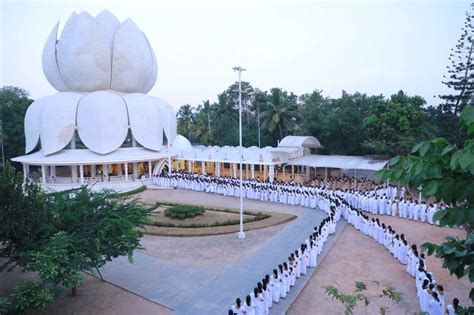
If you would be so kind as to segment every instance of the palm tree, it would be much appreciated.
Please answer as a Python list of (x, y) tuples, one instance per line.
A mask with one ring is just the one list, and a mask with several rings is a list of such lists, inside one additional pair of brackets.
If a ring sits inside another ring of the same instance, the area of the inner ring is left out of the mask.
[(178, 129), (180, 133), (182, 133), (185, 137), (189, 137), (189, 133), (190, 127), (193, 122), (193, 115), (194, 117), (193, 109), (190, 104), (186, 104), (181, 106), (177, 114), (178, 125)]
[(273, 88), (270, 92), (267, 102), (267, 108), (262, 112), (260, 116), (262, 121), (262, 128), (267, 129), (272, 135), (277, 127), (278, 128), (280, 139), (283, 139), (283, 134), (292, 131), (295, 127), (297, 125), (295, 124), (297, 112), (291, 108), (290, 98), (288, 97), (287, 93), (278, 88)]

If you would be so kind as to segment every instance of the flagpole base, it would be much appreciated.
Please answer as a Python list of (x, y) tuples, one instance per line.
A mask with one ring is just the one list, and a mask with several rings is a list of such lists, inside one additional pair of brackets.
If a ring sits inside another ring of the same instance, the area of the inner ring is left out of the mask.
[(245, 232), (238, 232), (238, 238), (240, 239), (244, 239), (245, 237)]

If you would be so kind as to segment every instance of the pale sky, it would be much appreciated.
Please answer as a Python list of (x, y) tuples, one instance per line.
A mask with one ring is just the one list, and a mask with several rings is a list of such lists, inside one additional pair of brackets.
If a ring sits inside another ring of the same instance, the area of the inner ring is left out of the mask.
[(320, 88), (326, 96), (338, 97), (343, 89), (350, 93), (358, 91), (371, 95), (376, 94), (390, 95), (402, 89), (411, 95), (417, 94), (425, 97), (429, 104), (438, 104), (432, 97), (446, 90), (440, 81), (445, 73), (449, 54), (459, 37), (464, 20), (464, 12), (470, 9), (470, 1), (382, 1), (116, 1), (26, 1), (0, 0), (0, 71), (0, 85), (16, 85), (28, 90), (34, 98), (56, 93), (43, 75), (41, 61), (43, 46), (55, 23), (60, 20), (60, 32), (71, 12), (87, 11), (94, 16), (104, 9), (110, 10), (121, 22), (130, 16), (147, 36), (157, 56), (158, 66), (158, 81), (149, 94), (163, 98), (176, 108), (186, 103), (196, 106), (204, 100), (217, 101), (217, 95), (238, 79), (231, 67), (239, 65), (247, 69), (242, 78), (264, 91), (277, 86), (300, 95)]

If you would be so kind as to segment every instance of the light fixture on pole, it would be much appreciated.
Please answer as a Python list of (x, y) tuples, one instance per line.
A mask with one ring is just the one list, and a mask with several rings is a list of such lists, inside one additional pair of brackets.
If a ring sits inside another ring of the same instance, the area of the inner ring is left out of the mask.
[(241, 86), (241, 75), (242, 71), (247, 71), (240, 66), (232, 68), (234, 71), (238, 71), (239, 75), (239, 153), (240, 175), (240, 190), (239, 194), (240, 198), (240, 230), (237, 236), (241, 239), (245, 238), (245, 234), (243, 230), (243, 197), (242, 190), (243, 186), (242, 181), (242, 109)]

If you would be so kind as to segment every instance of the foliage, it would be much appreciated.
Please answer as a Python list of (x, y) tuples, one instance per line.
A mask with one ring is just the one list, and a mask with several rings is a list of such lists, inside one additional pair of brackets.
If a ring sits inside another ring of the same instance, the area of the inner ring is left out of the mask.
[[(454, 114), (432, 107), (424, 107), (425, 101), (420, 97), (407, 95), (401, 91), (387, 99), (380, 95), (374, 96), (358, 93), (350, 94), (343, 91), (340, 98), (329, 98), (324, 96), (322, 91), (318, 90), (299, 96), (279, 88), (273, 88), (268, 91), (263, 91), (253, 87), (247, 82), (242, 82), (243, 117), (243, 127), (242, 134), (244, 146), (275, 146), (285, 135), (314, 135), (333, 154), (344, 154), (353, 155), (376, 154), (390, 155), (407, 153), (411, 147), (419, 141), (424, 140), (436, 135), (456, 136), (448, 132)], [(234, 84), (218, 95), (216, 104), (205, 101), (195, 107), (183, 105), (178, 112), (178, 132), (186, 137), (193, 143), (206, 145), (233, 146), (238, 145), (238, 84)]]
[(111, 193), (109, 194), (109, 198), (120, 198), (134, 195), (135, 194), (145, 191), (147, 189), (146, 184), (135, 189), (129, 191), (118, 193)]
[(22, 184), (22, 177), (14, 172), (13, 168), (8, 165), (0, 175), (0, 219), (1, 223), (0, 228), (0, 258), (7, 260), (0, 270), (11, 270), (17, 265), (24, 271), (35, 272), (39, 278), (37, 282), (25, 284), (17, 289), (12, 298), (12, 307), (16, 309), (37, 308), (49, 303), (69, 289), (74, 293), (76, 287), (82, 280), (81, 271), (96, 271), (100, 274), (99, 268), (118, 256), (127, 255), (131, 262), (133, 251), (138, 245), (142, 234), (137, 227), (142, 227), (148, 222), (147, 218), (150, 210), (143, 207), (136, 199), (128, 200), (121, 198), (109, 198), (109, 192), (105, 191), (96, 193), (85, 187), (65, 192), (45, 194), (33, 183)]
[[(344, 314), (346, 315), (350, 315), (354, 314), (354, 310), (358, 303), (362, 302), (366, 310), (369, 305), (374, 298), (385, 297), (397, 303), (401, 302), (403, 299), (403, 294), (399, 292), (392, 286), (387, 286), (382, 288), (381, 295), (374, 297), (370, 297), (363, 293), (368, 290), (367, 286), (364, 282), (356, 281), (355, 284), (355, 288), (352, 294), (346, 294), (341, 291), (333, 285), (324, 285), (323, 288), (328, 296), (340, 302), (344, 305), (345, 309)], [(385, 314), (389, 307), (382, 306), (379, 310), (380, 314)], [(379, 286), (379, 282), (373, 280), (373, 283)]]
[(278, 88), (272, 88), (267, 99), (267, 106), (261, 114), (261, 128), (268, 131), (269, 134), (273, 134), (277, 131), (277, 137), (281, 140), (284, 136), (289, 134), (296, 129), (296, 96)]
[(381, 100), (374, 103), (370, 109), (370, 114), (363, 119), (363, 127), (368, 139), (363, 142), (363, 146), (375, 153), (392, 155), (405, 154), (420, 140), (426, 138), (423, 134), (423, 123), (426, 119), (425, 109), (422, 108), (425, 102), (422, 98), (417, 96), (411, 97), (407, 96), (402, 90), (396, 94), (392, 95), (389, 101)]
[(8, 299), (0, 297), (0, 314), (6, 314), (11, 304)]
[(18, 87), (5, 86), (0, 89), (0, 121), (2, 121), (2, 128), (0, 136), (0, 145), (3, 133), (3, 141), (5, 160), (7, 161), (16, 156), (23, 155), (25, 151), (24, 128), (24, 118), (27, 108), (34, 101), (29, 98), (29, 93)]
[(171, 218), (182, 220), (188, 218), (193, 218), (196, 216), (204, 214), (205, 210), (203, 207), (191, 205), (177, 205), (172, 207), (168, 208), (164, 211), (164, 215)]
[[(473, 80), (474, 76), (473, 50), (474, 44), (473, 38), (474, 32), (474, 28), (472, 21), (474, 14), (470, 12), (466, 12), (466, 19), (463, 26), (461, 35), (457, 42), (455, 48), (452, 48), (449, 57), (450, 64), (447, 66), (448, 72), (448, 77), (444, 76), (442, 83), (452, 90), (452, 94), (439, 95), (439, 98), (445, 102), (441, 106), (444, 111), (452, 112), (455, 115), (462, 111), (467, 104), (472, 104), (472, 100), (474, 89), (474, 84)], [(474, 9), (474, 4), (470, 6)]]
[[(458, 278), (468, 276), (470, 283), (474, 282), (474, 237), (473, 233), (474, 225), (474, 140), (472, 136), (474, 132), (474, 105), (465, 105), (459, 120), (471, 138), (465, 141), (462, 147), (451, 144), (444, 138), (438, 138), (420, 143), (413, 147), (410, 155), (402, 157), (398, 156), (389, 161), (390, 170), (385, 169), (376, 173), (376, 180), (388, 180), (415, 187), (422, 186), (422, 194), (426, 197), (434, 196), (436, 200), (445, 202), (448, 206), (445, 210), (436, 211), (433, 221), (439, 221), (439, 226), (463, 226), (466, 232), (466, 239), (461, 239), (449, 236), (443, 244), (424, 243), (423, 247), (430, 255), (434, 254), (443, 260), (443, 267), (447, 269)], [(474, 287), (470, 293), (470, 298), (474, 303)]]
[(13, 303), (15, 312), (22, 312), (26, 310), (31, 308), (39, 310), (43, 309), (54, 301), (54, 294), (43, 285), (41, 283), (32, 281), (27, 279), (25, 282), (17, 286), (14, 291), (13, 296)]

